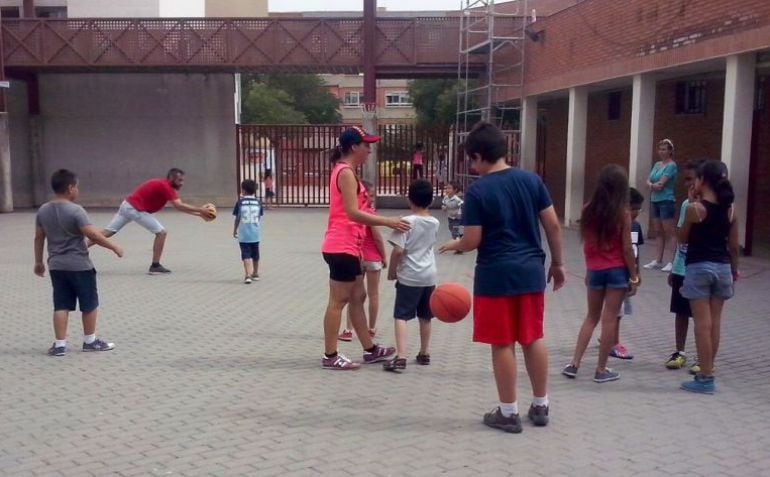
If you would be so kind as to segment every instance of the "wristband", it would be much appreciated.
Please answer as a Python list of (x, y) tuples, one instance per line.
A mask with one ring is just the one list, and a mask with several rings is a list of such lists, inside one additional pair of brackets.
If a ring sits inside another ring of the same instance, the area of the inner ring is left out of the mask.
[(629, 283), (633, 285), (638, 285), (640, 282), (640, 278), (637, 276), (635, 280), (632, 278), (629, 279)]

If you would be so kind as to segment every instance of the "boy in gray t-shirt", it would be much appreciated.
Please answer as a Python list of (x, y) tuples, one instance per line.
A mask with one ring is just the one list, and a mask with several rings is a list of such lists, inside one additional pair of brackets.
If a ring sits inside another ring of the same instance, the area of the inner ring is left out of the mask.
[(416, 363), (423, 365), (431, 364), (428, 349), (430, 337), (432, 313), (429, 305), (429, 301), (436, 284), (436, 268), (434, 250), (440, 222), (429, 214), (428, 208), (433, 201), (433, 191), (430, 182), (420, 179), (410, 184), (408, 197), (412, 214), (404, 218), (412, 227), (408, 232), (393, 231), (389, 240), (393, 247), (388, 274), (388, 280), (396, 280), (396, 297), (394, 309), (396, 346), (397, 354), (393, 359), (384, 363), (383, 368), (389, 371), (397, 371), (406, 368), (407, 322), (415, 317), (419, 318), (421, 343), (420, 350), (416, 357)]
[(113, 251), (118, 257), (122, 257), (123, 251), (119, 246), (105, 237), (92, 223), (84, 209), (73, 202), (79, 195), (78, 182), (75, 173), (61, 168), (52, 175), (51, 182), (56, 198), (40, 207), (36, 216), (36, 231), (34, 241), (35, 264), (34, 273), (43, 278), (46, 268), (43, 262), (43, 250), (46, 239), (48, 243), (48, 263), (53, 289), (54, 312), (53, 317), (55, 341), (48, 351), (49, 356), (64, 356), (66, 352), (66, 337), (69, 312), (74, 310), (77, 302), (82, 313), (84, 336), (83, 351), (107, 351), (114, 348), (114, 344), (105, 342), (95, 336), (98, 301), (95, 269), (89, 257), (85, 236), (97, 244)]

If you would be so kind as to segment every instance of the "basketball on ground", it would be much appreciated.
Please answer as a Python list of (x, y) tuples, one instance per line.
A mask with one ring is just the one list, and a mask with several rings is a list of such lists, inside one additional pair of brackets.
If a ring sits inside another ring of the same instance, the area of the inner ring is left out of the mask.
[(431, 310), (435, 317), (444, 322), (451, 323), (457, 322), (465, 318), (470, 311), (471, 305), (471, 295), (462, 285), (455, 283), (447, 283), (438, 286), (432, 294), (429, 302)]

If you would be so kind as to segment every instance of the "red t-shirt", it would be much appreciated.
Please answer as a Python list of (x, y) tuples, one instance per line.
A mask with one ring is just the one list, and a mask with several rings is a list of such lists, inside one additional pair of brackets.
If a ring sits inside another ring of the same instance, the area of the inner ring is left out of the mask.
[(152, 179), (143, 183), (135, 189), (133, 193), (126, 198), (126, 201), (138, 211), (154, 213), (162, 209), (168, 201), (172, 201), (178, 199), (177, 191), (170, 185), (167, 179)]

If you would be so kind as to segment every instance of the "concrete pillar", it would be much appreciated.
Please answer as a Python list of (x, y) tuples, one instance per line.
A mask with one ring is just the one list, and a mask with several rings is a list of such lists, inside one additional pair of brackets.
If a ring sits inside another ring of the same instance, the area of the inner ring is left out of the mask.
[(736, 195), (735, 204), (735, 211), (740, 221), (739, 238), (741, 245), (746, 245), (746, 234), (748, 190), (752, 131), (754, 93), (755, 85), (755, 53), (728, 56), (726, 63), (725, 93), (721, 157), (728, 167), (731, 181)]
[(581, 215), (584, 197), (585, 160), (586, 150), (586, 137), (588, 94), (586, 87), (570, 88), (569, 95), (569, 104), (567, 142), (566, 173), (565, 208), (564, 221), (566, 227), (576, 224)]
[(521, 169), (533, 172), (536, 172), (537, 137), (537, 106), (538, 102), (536, 96), (530, 96), (524, 98), (522, 102), (521, 123), (520, 152), (520, 158), (519, 165)]
[[(633, 87), (631, 119), (629, 163), (629, 184), (639, 190), (643, 195), (647, 195), (646, 182), (648, 178), (652, 160), (654, 139), (653, 135), (654, 127), (655, 101), (656, 86), (654, 78), (650, 75), (635, 75), (633, 79)], [(643, 207), (639, 219), (639, 223), (648, 223), (649, 207)]]
[(11, 163), (10, 140), (8, 122), (8, 112), (0, 112), (0, 213), (13, 212), (13, 199), (12, 178)]
[[(371, 144), (371, 154), (367, 161), (363, 166), (362, 174), (362, 178), (374, 185), (375, 191), (377, 187), (379, 171), (377, 157), (377, 144)], [(371, 111), (364, 110), (362, 117), (362, 127), (370, 134), (378, 135), (378, 131), (376, 109)]]

